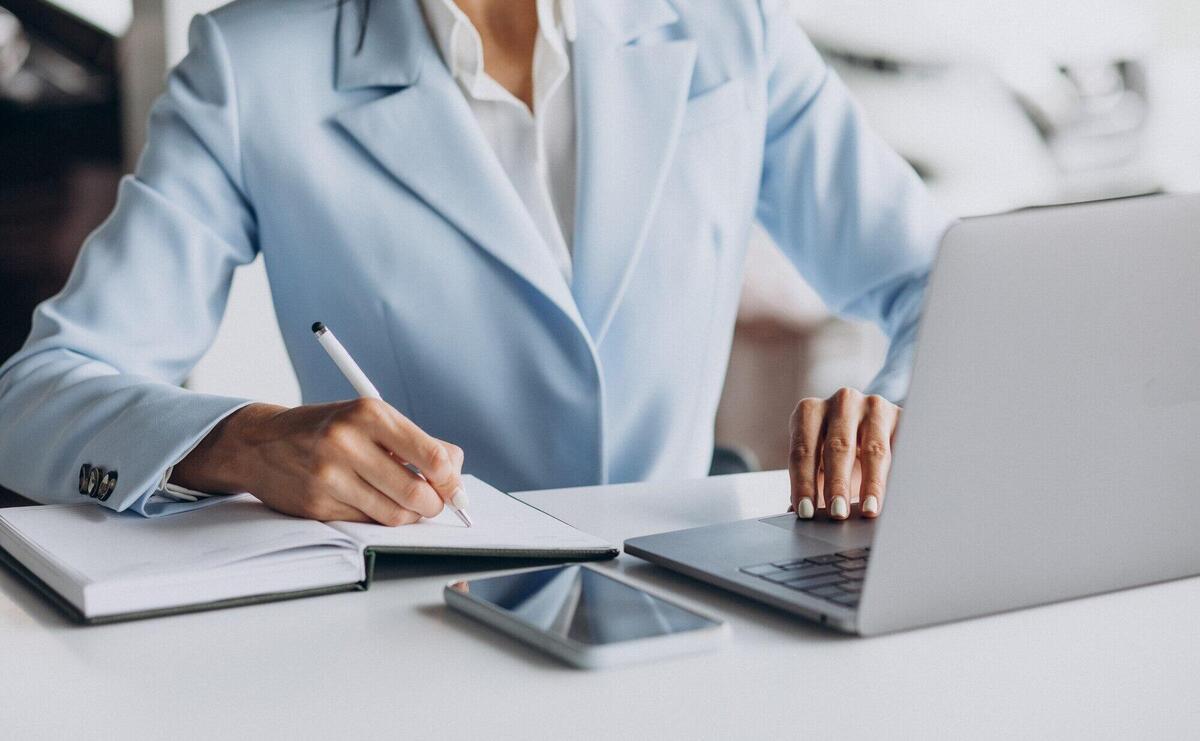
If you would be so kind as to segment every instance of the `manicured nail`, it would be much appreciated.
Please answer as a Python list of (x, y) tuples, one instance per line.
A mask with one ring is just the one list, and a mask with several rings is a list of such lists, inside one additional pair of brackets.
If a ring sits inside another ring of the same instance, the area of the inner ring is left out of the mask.
[(868, 495), (863, 503), (862, 509), (865, 514), (876, 515), (879, 513), (880, 505), (878, 497), (874, 495)]
[(451, 499), (451, 504), (458, 509), (464, 509), (469, 506), (468, 498), (465, 491), (462, 487), (458, 487)]
[(800, 498), (797, 510), (797, 514), (800, 519), (812, 519), (815, 512), (813, 502), (811, 498)]
[(837, 496), (832, 499), (830, 508), (831, 514), (835, 519), (846, 519), (849, 515), (849, 507), (847, 499), (842, 496)]

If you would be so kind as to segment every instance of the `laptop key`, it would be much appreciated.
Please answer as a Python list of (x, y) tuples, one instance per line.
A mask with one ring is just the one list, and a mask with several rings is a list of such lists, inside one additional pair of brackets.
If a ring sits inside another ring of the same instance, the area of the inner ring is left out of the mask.
[(763, 575), (759, 575), (759, 578), (775, 583), (782, 583), (799, 578), (795, 571), (780, 570), (775, 572)]
[(861, 581), (865, 578), (866, 570), (864, 569), (859, 569), (842, 572), (842, 575), (848, 579)]
[(846, 560), (838, 562), (837, 566), (844, 570), (862, 569), (866, 567), (867, 563), (866, 559), (854, 559), (852, 560)]
[(786, 573), (790, 574), (790, 580), (835, 574), (841, 573), (836, 565), (827, 565), (805, 564), (803, 568), (797, 569), (789, 569)]
[(821, 565), (828, 565), (842, 560), (841, 556), (834, 554), (827, 554), (813, 557), (806, 559), (809, 563)]
[(844, 594), (830, 597), (827, 599), (835, 603), (850, 607), (856, 607), (859, 602), (859, 594), (845, 593)]
[(804, 562), (804, 558), (799, 558), (782, 561), (772, 562), (771, 565), (781, 569), (796, 568), (802, 565)]
[(787, 582), (783, 585), (789, 588), (801, 591), (805, 591), (812, 588), (836, 583), (842, 581), (842, 576), (835, 574), (798, 579)]
[(805, 590), (807, 593), (817, 597), (828, 598), (846, 593), (836, 584), (829, 584)]
[(771, 564), (761, 564), (752, 566), (742, 567), (740, 570), (745, 573), (756, 576), (763, 576), (780, 571), (780, 569)]
[(856, 594), (861, 593), (863, 582), (861, 581), (846, 581), (839, 584), (840, 588), (846, 592)]
[(848, 559), (858, 559), (865, 558), (869, 555), (870, 547), (863, 547), (865, 548), (854, 549), (840, 552), (840, 555)]

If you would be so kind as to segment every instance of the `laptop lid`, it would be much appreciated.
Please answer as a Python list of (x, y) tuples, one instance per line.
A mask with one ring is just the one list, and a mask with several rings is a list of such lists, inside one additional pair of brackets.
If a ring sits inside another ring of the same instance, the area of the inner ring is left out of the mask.
[(964, 221), (947, 232), (928, 293), (909, 397), (896, 437), (895, 458), (884, 515), (878, 524), (858, 617), (860, 633), (874, 634), (1056, 601), (1200, 573), (1200, 238), (1200, 196), (1166, 196), (1034, 210)]

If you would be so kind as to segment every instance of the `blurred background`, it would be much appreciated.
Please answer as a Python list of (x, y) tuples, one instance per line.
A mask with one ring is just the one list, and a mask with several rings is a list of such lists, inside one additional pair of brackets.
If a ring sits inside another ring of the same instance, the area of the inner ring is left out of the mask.
[[(1160, 192), (1200, 190), (1200, 3), (1195, 0), (1013, 0), (1003, 3), (975, 0), (792, 0), (795, 16), (858, 98), (873, 126), (911, 163), (946, 209), (964, 217), (1038, 205)], [(61, 287), (82, 241), (112, 208), (118, 178), (132, 167), (143, 140), (147, 113), (169, 67), (184, 55), (189, 18), (221, 3), (193, 0), (0, 0), (0, 362), (14, 352), (27, 334), (32, 306)], [(881, 361), (885, 343), (873, 328), (833, 318), (762, 233), (754, 235), (724, 400), (717, 421), (718, 440), (766, 468), (786, 467), (788, 416), (798, 399), (868, 382)], [(188, 382), (193, 387), (293, 405), (300, 396), (279, 336), (261, 263), (239, 271), (221, 335)]]

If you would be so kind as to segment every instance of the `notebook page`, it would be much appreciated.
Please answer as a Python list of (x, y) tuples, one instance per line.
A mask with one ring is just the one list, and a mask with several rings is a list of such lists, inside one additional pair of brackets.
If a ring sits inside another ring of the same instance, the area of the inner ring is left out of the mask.
[(524, 554), (537, 553), (588, 552), (603, 553), (615, 548), (599, 538), (582, 532), (499, 491), (473, 476), (464, 476), (464, 486), (470, 500), (468, 510), (474, 526), (467, 528), (448, 507), (437, 517), (394, 528), (379, 525), (343, 522), (330, 523), (331, 527), (344, 532), (364, 547), (416, 551), (443, 551), (449, 553), (469, 553), (475, 551), (490, 553), (509, 551)]
[[(97, 589), (134, 582), (142, 585), (146, 598), (163, 591), (163, 584), (170, 584), (178, 605), (230, 596), (246, 596), (270, 589), (270, 585), (243, 583), (238, 569), (256, 570), (261, 559), (309, 558), (314, 552), (331, 554), (339, 563), (351, 554), (360, 564), (359, 547), (342, 534), (321, 523), (278, 514), (247, 494), (204, 509), (158, 518), (145, 518), (132, 513), (117, 513), (90, 503), (13, 508), (0, 511), (0, 544), (31, 571), (89, 615), (82, 596)], [(216, 569), (225, 574), (220, 596), (199, 585)], [(114, 605), (110, 612), (131, 611), (151, 607), (141, 599), (130, 599), (128, 606)], [(341, 579), (348, 581), (344, 565), (335, 567)]]
[(119, 513), (87, 503), (80, 505), (54, 505), (4, 510), (0, 515), (25, 541), (42, 551), (55, 564), (93, 582), (157, 572), (212, 568), (272, 552), (310, 545), (354, 546), (343, 536), (320, 523), (276, 513), (249, 495), (241, 495), (219, 504), (189, 512), (150, 519), (131, 513)]

